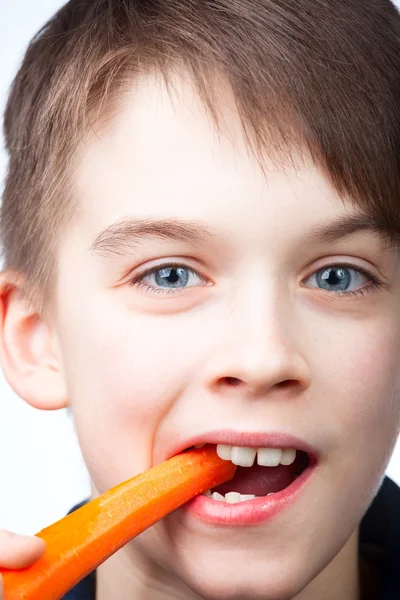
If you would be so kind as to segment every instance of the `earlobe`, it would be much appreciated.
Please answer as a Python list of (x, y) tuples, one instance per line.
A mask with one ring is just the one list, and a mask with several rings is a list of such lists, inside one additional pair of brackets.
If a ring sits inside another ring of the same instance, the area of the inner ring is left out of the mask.
[(31, 305), (23, 292), (23, 279), (20, 274), (10, 271), (0, 272), (0, 362), (6, 379), (17, 395), (34, 407), (45, 410), (53, 410), (66, 407), (68, 403), (66, 386), (59, 359), (57, 355), (54, 330)]

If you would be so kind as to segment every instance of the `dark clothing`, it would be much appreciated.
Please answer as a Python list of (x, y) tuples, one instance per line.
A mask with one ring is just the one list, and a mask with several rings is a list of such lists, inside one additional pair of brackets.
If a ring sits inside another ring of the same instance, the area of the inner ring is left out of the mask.
[[(360, 566), (362, 577), (362, 600), (400, 600), (400, 488), (386, 476), (377, 495), (363, 518), (360, 527), (359, 545), (360, 553)], [(63, 600), (95, 600), (95, 572), (93, 572), (68, 593)], [(72, 510), (78, 509), (81, 504), (76, 506)]]
[(400, 489), (390, 478), (386, 477), (378, 493), (361, 522), (359, 539), (360, 555), (360, 563), (362, 578), (362, 600), (400, 600)]

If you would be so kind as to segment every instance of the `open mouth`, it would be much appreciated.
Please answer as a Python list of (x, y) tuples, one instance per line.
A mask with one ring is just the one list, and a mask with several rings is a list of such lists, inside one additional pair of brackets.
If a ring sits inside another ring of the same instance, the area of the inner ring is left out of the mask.
[[(229, 460), (238, 466), (234, 478), (227, 482), (205, 492), (204, 495), (214, 500), (230, 504), (244, 502), (279, 492), (290, 486), (307, 468), (315, 463), (315, 459), (303, 451), (290, 448), (254, 448), (223, 445), (219, 444), (216, 448), (219, 456), (225, 460)], [(203, 443), (195, 447), (203, 446)]]

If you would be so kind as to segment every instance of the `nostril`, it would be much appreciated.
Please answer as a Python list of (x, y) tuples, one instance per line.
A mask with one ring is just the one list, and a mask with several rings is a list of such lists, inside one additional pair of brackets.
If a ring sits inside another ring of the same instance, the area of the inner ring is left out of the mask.
[(241, 384), (241, 380), (237, 378), (233, 377), (226, 377), (221, 380), (227, 384), (227, 385), (235, 387), (239, 386)]
[(278, 382), (276, 385), (276, 387), (281, 388), (289, 388), (298, 386), (298, 382), (294, 380), (283, 380), (285, 381)]

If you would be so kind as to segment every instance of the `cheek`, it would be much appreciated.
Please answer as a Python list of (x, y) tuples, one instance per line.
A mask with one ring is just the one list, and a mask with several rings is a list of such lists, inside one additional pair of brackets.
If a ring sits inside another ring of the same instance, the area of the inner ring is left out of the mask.
[[(65, 371), (78, 435), (84, 457), (96, 486), (100, 492), (148, 468), (151, 463), (154, 437), (161, 423), (185, 388), (195, 361), (185, 345), (186, 333), (157, 321), (127, 314), (118, 317), (114, 312), (114, 319), (99, 321), (89, 310), (83, 319), (66, 318), (68, 325), (61, 333)], [(101, 310), (101, 314), (112, 314), (111, 310), (106, 307)]]
[(365, 490), (370, 497), (380, 483), (380, 478), (387, 466), (399, 432), (400, 414), (400, 329), (393, 313), (369, 323), (367, 321), (350, 323), (345, 339), (341, 336), (330, 336), (328, 346), (319, 350), (321, 356), (325, 357), (319, 367), (314, 370), (317, 375), (316, 389), (325, 390), (322, 412), (316, 404), (316, 411), (319, 416), (320, 426), (330, 434), (330, 475), (343, 490)]
[(354, 424), (354, 433), (360, 433), (364, 438), (367, 430), (361, 431), (361, 426), (374, 431), (376, 435), (386, 429), (397, 428), (400, 408), (399, 395), (400, 355), (399, 357), (400, 340), (399, 331), (384, 327), (377, 329), (375, 326), (369, 335), (366, 327), (360, 336), (361, 340), (356, 338), (347, 343), (336, 363), (338, 372), (333, 374), (341, 393), (345, 400), (341, 414), (345, 422), (350, 421)]

